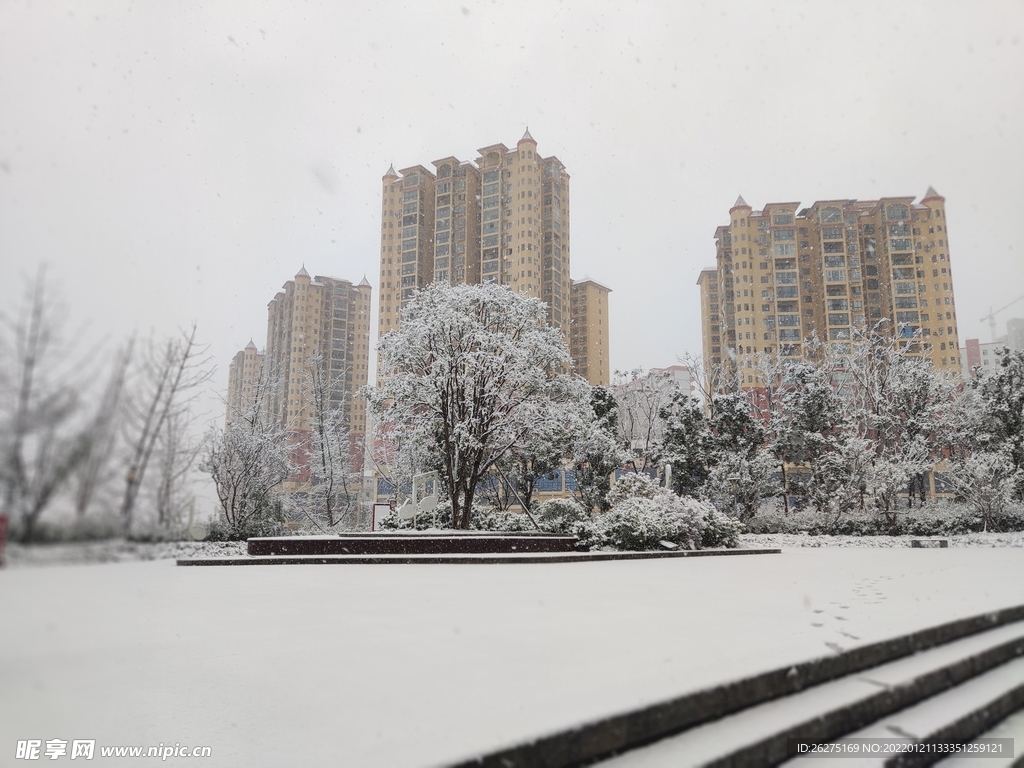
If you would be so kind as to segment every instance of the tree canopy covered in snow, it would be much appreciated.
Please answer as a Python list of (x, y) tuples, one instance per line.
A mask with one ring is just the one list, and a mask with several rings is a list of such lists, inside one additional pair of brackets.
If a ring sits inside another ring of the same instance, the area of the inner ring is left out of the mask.
[(561, 332), (547, 325), (544, 304), (537, 299), (524, 297), (496, 284), (455, 286), (433, 282), (403, 308), (401, 327), (385, 335), (379, 343), (380, 386), (367, 388), (368, 403), (378, 421), (413, 442), (430, 465), (418, 470), (437, 469), (452, 505), (452, 525), (457, 528), (470, 528), (474, 496), (489, 470), (516, 451), (530, 453), (538, 441), (558, 435), (583, 434), (593, 414), (589, 401), (589, 387), (582, 379), (570, 374), (571, 360)]

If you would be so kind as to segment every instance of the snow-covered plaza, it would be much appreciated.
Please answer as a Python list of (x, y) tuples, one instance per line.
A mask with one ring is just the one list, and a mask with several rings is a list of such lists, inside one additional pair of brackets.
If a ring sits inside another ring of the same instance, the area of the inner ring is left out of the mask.
[[(346, 765), (351, 766), (436, 766), (648, 703), (969, 615), (1024, 603), (1024, 547), (896, 548), (785, 548), (781, 554), (668, 560), (518, 565), (289, 566), (233, 568), (180, 568), (170, 561), (9, 568), (0, 572), (0, 748), (7, 765), (19, 740), (94, 739), (98, 745), (199, 745), (212, 747), (202, 764), (214, 766)], [(92, 764), (128, 765), (123, 758), (101, 758), (98, 749)]]

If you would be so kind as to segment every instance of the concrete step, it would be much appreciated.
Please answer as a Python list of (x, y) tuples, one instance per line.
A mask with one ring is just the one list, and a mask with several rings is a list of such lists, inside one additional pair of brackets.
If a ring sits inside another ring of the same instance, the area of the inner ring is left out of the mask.
[(247, 542), (247, 553), (252, 556), (383, 555), (515, 553), (574, 552), (577, 542), (577, 537), (534, 533), (495, 534), (490, 532), (414, 533), (359, 533), (324, 536), (297, 536), (250, 538)]
[(982, 733), (969, 743), (976, 744), (983, 740), (996, 739), (1013, 739), (1015, 750), (1013, 756), (1003, 755), (998, 757), (954, 756), (939, 761), (936, 765), (942, 768), (1024, 768), (1024, 707), (1001, 721), (988, 730)]
[[(515, 768), (589, 765), (603, 759), (606, 765), (774, 765), (796, 753), (789, 739), (823, 742), (836, 738), (1016, 658), (1024, 652), (1024, 606), (1017, 606), (953, 621), (831, 655), (700, 690), (508, 746), (452, 764), (460, 768)], [(665, 762), (653, 762), (664, 753)]]
[(696, 550), (625, 552), (536, 552), (424, 554), (392, 554), (370, 555), (349, 554), (337, 555), (288, 555), (280, 554), (261, 556), (180, 558), (176, 562), (178, 566), (244, 566), (267, 565), (360, 565), (455, 564), (529, 564), (603, 562), (621, 560), (673, 559), (684, 558), (781, 554), (780, 549), (704, 549)]
[[(691, 766), (753, 766), (776, 765), (794, 756), (795, 740), (817, 743), (830, 741), (908, 707), (1024, 655), (1024, 620), (956, 641), (767, 702), (599, 763), (607, 768), (643, 768)], [(810, 761), (801, 759), (792, 764), (804, 766)], [(851, 765), (848, 758), (841, 765)]]
[[(944, 749), (973, 740), (1024, 705), (1024, 657), (1001, 665), (919, 703), (882, 718), (866, 727), (848, 734), (834, 744), (863, 739), (932, 745), (928, 749)], [(844, 759), (843, 765), (852, 768), (881, 768), (891, 766), (928, 766), (939, 762), (945, 756), (940, 752), (904, 753), (894, 750), (856, 759)], [(826, 768), (834, 765), (833, 759), (793, 759), (784, 764), (788, 768)], [(1004, 764), (1012, 764), (1013, 745), (1003, 745)], [(1001, 758), (984, 758), (984, 765), (995, 766)]]

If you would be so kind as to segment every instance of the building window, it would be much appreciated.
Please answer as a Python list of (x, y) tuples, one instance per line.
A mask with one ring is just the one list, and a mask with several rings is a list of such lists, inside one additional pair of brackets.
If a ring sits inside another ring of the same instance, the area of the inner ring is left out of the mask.
[(909, 211), (905, 205), (897, 204), (892, 204), (887, 207), (887, 219), (890, 221), (895, 221), (908, 218)]

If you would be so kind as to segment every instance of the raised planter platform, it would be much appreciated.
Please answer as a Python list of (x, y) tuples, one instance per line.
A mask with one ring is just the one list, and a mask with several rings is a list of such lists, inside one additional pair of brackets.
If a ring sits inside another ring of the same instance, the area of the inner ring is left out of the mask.
[(185, 558), (177, 560), (177, 566), (238, 566), (261, 565), (339, 565), (476, 564), (528, 564), (586, 562), (621, 560), (634, 560), (780, 554), (781, 549), (706, 549), (702, 550), (624, 552), (613, 551), (573, 552), (497, 553), (348, 555), (282, 555), (227, 557)]
[(511, 554), (532, 553), (566, 553), (575, 551), (576, 537), (537, 533), (451, 532), (432, 532), (356, 533), (328, 536), (305, 536), (249, 538), (246, 551), (251, 556), (389, 555)]

